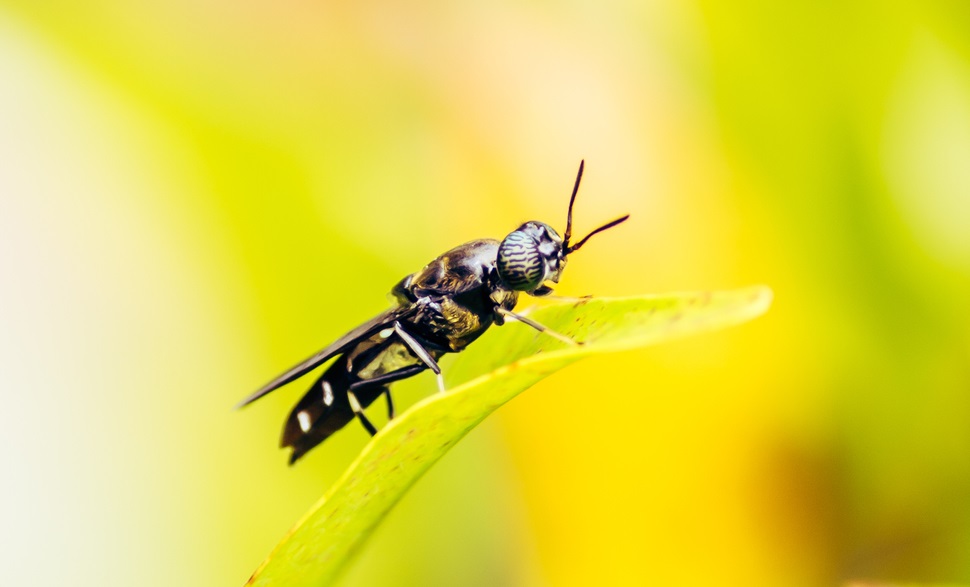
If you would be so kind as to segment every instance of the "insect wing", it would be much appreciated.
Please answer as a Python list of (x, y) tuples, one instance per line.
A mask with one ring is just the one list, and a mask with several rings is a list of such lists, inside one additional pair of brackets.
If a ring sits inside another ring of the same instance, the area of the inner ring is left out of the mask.
[(251, 403), (284, 385), (295, 380), (308, 373), (331, 358), (346, 351), (358, 342), (385, 328), (393, 326), (394, 321), (407, 318), (416, 312), (416, 308), (412, 306), (392, 308), (352, 330), (331, 344), (272, 380), (257, 391), (240, 402), (235, 408), (242, 407)]

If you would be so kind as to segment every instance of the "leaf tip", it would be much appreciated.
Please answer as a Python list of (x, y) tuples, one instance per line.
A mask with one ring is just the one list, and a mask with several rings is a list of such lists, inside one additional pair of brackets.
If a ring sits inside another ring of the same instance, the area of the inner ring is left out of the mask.
[(767, 312), (771, 305), (774, 297), (773, 289), (766, 285), (757, 285), (750, 288), (751, 292), (749, 300), (751, 309), (752, 317), (757, 317)]

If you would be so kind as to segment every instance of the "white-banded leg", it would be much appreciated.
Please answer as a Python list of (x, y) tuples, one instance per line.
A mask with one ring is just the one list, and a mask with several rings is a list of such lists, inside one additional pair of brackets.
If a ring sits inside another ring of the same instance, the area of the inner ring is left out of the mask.
[(436, 374), (440, 393), (445, 393), (445, 386), (441, 370), (434, 358), (414, 337), (405, 331), (399, 321), (395, 321), (393, 326), (395, 331), (402, 340), (423, 363)]
[(347, 393), (349, 402), (352, 410), (355, 415), (364, 427), (373, 437), (378, 431), (365, 415), (361, 405), (356, 395), (352, 390), (348, 389)]
[(582, 343), (560, 333), (522, 315), (510, 311), (498, 306), (495, 310), (504, 317), (511, 318), (530, 326), (541, 332), (551, 336), (556, 339), (571, 345), (581, 345)]

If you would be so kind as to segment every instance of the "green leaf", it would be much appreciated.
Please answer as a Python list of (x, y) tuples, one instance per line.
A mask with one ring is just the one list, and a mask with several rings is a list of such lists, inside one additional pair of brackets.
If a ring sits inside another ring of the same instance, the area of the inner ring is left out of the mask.
[(302, 518), (256, 571), (247, 585), (260, 586), (314, 587), (330, 584), (383, 518), (417, 480), (460, 439), (497, 408), (548, 375), (586, 356), (640, 347), (749, 320), (765, 312), (771, 301), (771, 291), (763, 286), (732, 291), (623, 298), (591, 298), (551, 304), (530, 314), (531, 318), (584, 344), (572, 346), (520, 324), (494, 328), (446, 369), (449, 392), (431, 395), (382, 428), (324, 497)]

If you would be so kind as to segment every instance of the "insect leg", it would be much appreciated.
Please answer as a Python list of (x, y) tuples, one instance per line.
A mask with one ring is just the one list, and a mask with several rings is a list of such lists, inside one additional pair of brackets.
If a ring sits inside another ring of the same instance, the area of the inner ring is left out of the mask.
[(445, 386), (441, 370), (432, 356), (415, 338), (405, 331), (403, 327), (399, 321), (395, 321), (393, 326), (396, 333), (424, 364), (436, 374), (440, 393), (445, 393)]
[(384, 393), (386, 398), (388, 411), (388, 419), (390, 420), (394, 419), (395, 415), (395, 411), (392, 397), (390, 391), (389, 387), (384, 387)]
[(350, 390), (355, 391), (359, 389), (386, 384), (408, 378), (419, 373), (427, 368), (424, 364), (417, 364), (379, 375), (369, 379), (363, 379), (350, 384)]
[(363, 388), (367, 388), (384, 385), (383, 393), (385, 394), (388, 407), (388, 419), (393, 419), (395, 415), (394, 407), (390, 389), (385, 386), (389, 383), (407, 378), (423, 371), (427, 368), (424, 364), (418, 364), (380, 375), (373, 378), (354, 382), (349, 387), (350, 391), (355, 391)]
[(365, 415), (355, 393), (349, 388), (347, 392), (349, 401), (352, 411), (364, 427), (372, 436), (376, 435), (377, 430)]
[(522, 315), (510, 311), (498, 305), (495, 310), (500, 314), (505, 317), (511, 318), (530, 326), (541, 332), (549, 335), (561, 341), (571, 345), (581, 345), (582, 343), (555, 331), (541, 324)]

